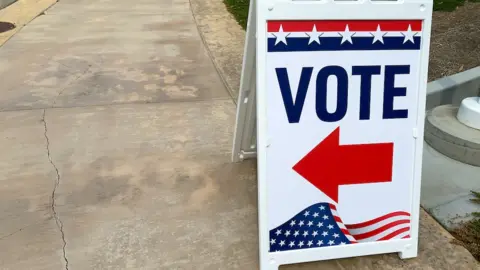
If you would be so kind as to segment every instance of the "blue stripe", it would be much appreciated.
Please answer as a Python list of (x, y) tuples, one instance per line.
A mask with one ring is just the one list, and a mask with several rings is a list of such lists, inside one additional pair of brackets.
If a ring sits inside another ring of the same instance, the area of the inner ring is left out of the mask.
[(407, 41), (404, 43), (404, 37), (383, 37), (384, 45), (379, 41), (372, 45), (373, 37), (352, 37), (353, 44), (350, 44), (348, 40), (341, 44), (342, 37), (320, 37), (320, 45), (314, 41), (309, 45), (309, 37), (301, 38), (286, 38), (287, 44), (286, 46), (282, 41), (275, 45), (276, 39), (276, 37), (268, 38), (268, 52), (290, 52), (313, 51), (345, 51), (368, 50), (419, 50), (421, 43), (421, 37), (414, 37), (414, 43)]

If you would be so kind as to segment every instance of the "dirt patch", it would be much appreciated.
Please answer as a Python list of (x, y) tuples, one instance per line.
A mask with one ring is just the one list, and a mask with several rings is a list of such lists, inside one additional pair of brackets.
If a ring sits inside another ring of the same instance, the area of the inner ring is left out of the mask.
[[(480, 262), (480, 212), (476, 212), (471, 214), (475, 217), (472, 220), (463, 224), (452, 232), (452, 235), (456, 238), (455, 243), (463, 246), (470, 251), (475, 258)], [(474, 199), (471, 199), (471, 201), (480, 205), (480, 193), (471, 191), (474, 196)]]
[(463, 246), (470, 251), (475, 258), (480, 262), (480, 219), (479, 219), (466, 223), (451, 233), (457, 239), (456, 243)]
[(435, 11), (433, 17), (432, 34), (430, 54), (429, 77), (429, 81), (454, 74), (480, 65), (480, 3), (466, 3), (462, 6), (458, 7), (455, 11), (451, 12)]

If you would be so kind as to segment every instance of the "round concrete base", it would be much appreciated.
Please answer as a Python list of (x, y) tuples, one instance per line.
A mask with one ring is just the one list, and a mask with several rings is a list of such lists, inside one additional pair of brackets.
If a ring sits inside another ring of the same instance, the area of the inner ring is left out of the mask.
[(458, 107), (450, 105), (443, 105), (438, 107), (437, 107), (427, 113), (425, 124), (425, 141), (439, 152), (451, 158), (461, 162), (476, 166), (480, 166), (480, 130), (474, 129), (467, 126), (457, 120)]

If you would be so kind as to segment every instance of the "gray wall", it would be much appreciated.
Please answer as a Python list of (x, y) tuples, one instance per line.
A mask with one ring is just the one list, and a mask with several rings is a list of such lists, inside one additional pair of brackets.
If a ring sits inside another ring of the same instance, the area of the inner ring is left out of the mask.
[(427, 87), (427, 93), (426, 110), (430, 110), (440, 105), (448, 104), (459, 105), (465, 97), (480, 96), (480, 66), (446, 77), (445, 77), (429, 83)]
[(14, 2), (18, 1), (16, 0), (0, 0), (0, 9), (1, 9), (13, 3)]

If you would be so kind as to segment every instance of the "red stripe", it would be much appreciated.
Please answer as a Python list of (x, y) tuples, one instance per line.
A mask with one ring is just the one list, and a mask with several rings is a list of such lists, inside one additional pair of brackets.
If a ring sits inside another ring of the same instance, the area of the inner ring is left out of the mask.
[(338, 222), (342, 223), (343, 225), (342, 219), (341, 221), (340, 217), (336, 216), (334, 216), (335, 221)]
[(375, 230), (360, 234), (351, 234), (353, 235), (355, 239), (360, 240), (364, 239), (369, 238), (383, 232), (384, 231), (389, 229), (398, 225), (411, 223), (410, 222), (409, 220), (400, 220), (398, 221), (392, 222), (381, 227), (376, 229)]
[(422, 30), (422, 20), (360, 20), (356, 21), (346, 20), (335, 20), (313, 21), (295, 21), (268, 21), (267, 26), (267, 32), (278, 32), (281, 24), (284, 32), (311, 32), (315, 24), (316, 30), (320, 32), (327, 31), (343, 32), (348, 24), (350, 31), (370, 31), (368, 32), (376, 31), (378, 25), (380, 25), (382, 31), (407, 31), (409, 25), (411, 26), (411, 30), (417, 32)]
[(408, 228), (403, 228), (394, 232), (391, 233), (382, 238), (377, 240), (378, 241), (389, 240), (402, 233), (409, 231), (410, 228), (406, 227)]
[(396, 216), (409, 216), (411, 215), (407, 212), (399, 211), (397, 212), (393, 212), (383, 216), (365, 222), (354, 224), (346, 224), (345, 226), (349, 229), (356, 229), (372, 225), (386, 219)]
[(410, 238), (410, 235), (409, 235), (402, 237), (402, 239), (406, 239)]
[(331, 204), (329, 204), (330, 208), (334, 210), (337, 210), (335, 205)]
[(341, 229), (342, 233), (344, 233), (346, 235), (350, 235), (350, 232), (349, 231), (345, 229)]

